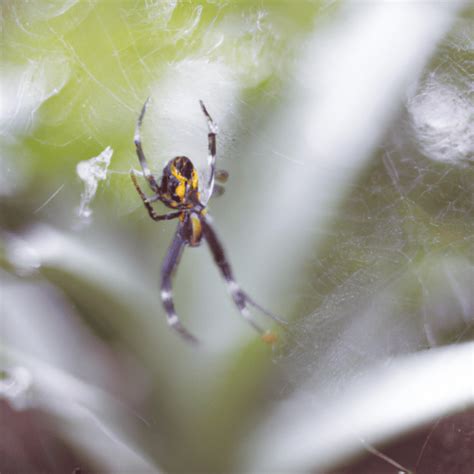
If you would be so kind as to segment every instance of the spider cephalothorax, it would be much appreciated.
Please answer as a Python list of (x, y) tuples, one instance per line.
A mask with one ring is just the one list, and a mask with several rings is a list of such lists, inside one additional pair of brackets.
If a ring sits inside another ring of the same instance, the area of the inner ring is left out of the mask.
[[(138, 184), (136, 172), (131, 170), (131, 178), (151, 218), (156, 221), (167, 220), (178, 218), (179, 222), (174, 238), (162, 265), (161, 274), (161, 297), (169, 324), (185, 339), (191, 342), (197, 342), (196, 338), (186, 330), (179, 320), (174, 308), (171, 286), (171, 277), (179, 262), (182, 253), (186, 245), (193, 247), (198, 246), (203, 238), (207, 241), (215, 262), (227, 283), (231, 295), (242, 316), (261, 334), (263, 341), (273, 343), (277, 339), (272, 332), (264, 331), (253, 319), (247, 306), (253, 306), (280, 323), (284, 322), (254, 302), (240, 287), (235, 280), (223, 248), (213, 228), (210, 217), (207, 213), (207, 200), (213, 195), (221, 195), (224, 189), (215, 183), (215, 179), (225, 182), (228, 176), (227, 172), (216, 169), (216, 140), (217, 128), (201, 100), (199, 103), (208, 123), (208, 160), (210, 172), (204, 191), (200, 188), (198, 173), (190, 159), (184, 156), (175, 157), (164, 166), (162, 178), (158, 182), (149, 169), (141, 144), (140, 129), (148, 101), (144, 105), (138, 120), (134, 139), (137, 153), (144, 177), (153, 193), (152, 197), (147, 197)], [(176, 211), (161, 215), (157, 214), (152, 205), (157, 200)]]

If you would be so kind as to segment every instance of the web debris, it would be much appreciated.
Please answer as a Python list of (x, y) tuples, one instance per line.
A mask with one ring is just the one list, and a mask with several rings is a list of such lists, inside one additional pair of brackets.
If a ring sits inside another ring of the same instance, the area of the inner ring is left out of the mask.
[(432, 160), (465, 166), (474, 160), (474, 148), (472, 139), (474, 135), (474, 119), (472, 113), (472, 102), (469, 97), (470, 91), (465, 88), (454, 85), (451, 77), (444, 78), (432, 72), (421, 86), (417, 95), (408, 102), (408, 108), (411, 118), (411, 122), (418, 147), (423, 154)]
[(92, 210), (89, 206), (94, 198), (97, 191), (99, 181), (105, 180), (107, 176), (107, 172), (113, 153), (113, 149), (109, 146), (97, 156), (90, 159), (79, 162), (76, 167), (76, 171), (80, 179), (84, 182), (85, 188), (81, 195), (81, 201), (79, 206), (76, 211), (83, 224), (88, 224), (91, 222)]

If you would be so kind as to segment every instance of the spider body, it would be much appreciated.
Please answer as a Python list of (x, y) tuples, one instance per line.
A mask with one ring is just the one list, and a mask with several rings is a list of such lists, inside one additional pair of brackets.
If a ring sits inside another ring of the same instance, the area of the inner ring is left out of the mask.
[[(169, 325), (174, 329), (187, 341), (196, 343), (197, 339), (182, 325), (175, 311), (172, 295), (171, 278), (178, 265), (185, 246), (198, 247), (203, 239), (207, 241), (215, 262), (226, 282), (233, 301), (242, 315), (261, 336), (265, 342), (272, 343), (277, 339), (273, 332), (265, 331), (253, 320), (248, 307), (253, 306), (280, 323), (284, 322), (256, 303), (241, 289), (234, 278), (233, 273), (222, 246), (212, 225), (212, 220), (207, 211), (207, 200), (213, 195), (221, 195), (224, 189), (215, 183), (215, 179), (225, 183), (229, 174), (223, 170), (216, 170), (216, 142), (217, 128), (202, 101), (199, 102), (208, 125), (208, 164), (211, 171), (202, 189), (198, 173), (191, 160), (184, 156), (175, 157), (166, 164), (161, 178), (158, 182), (149, 169), (141, 144), (140, 129), (148, 102), (147, 100), (144, 105), (138, 120), (134, 139), (137, 153), (144, 177), (153, 193), (151, 197), (147, 197), (138, 184), (136, 171), (131, 170), (131, 179), (151, 218), (156, 221), (178, 219), (177, 230), (161, 268), (161, 297)], [(167, 207), (176, 211), (160, 215), (153, 209), (152, 202), (160, 201)]]
[(203, 233), (202, 232), (203, 227), (202, 222), (203, 217), (205, 214), (205, 210), (203, 210), (198, 213), (198, 212), (183, 213), (180, 217), (181, 222), (180, 226), (182, 230), (182, 236), (188, 246), (195, 247), (200, 245), (202, 238)]
[(199, 205), (200, 194), (199, 193), (199, 184), (198, 173), (190, 159), (184, 156), (179, 156), (169, 161), (163, 171), (160, 185), (162, 197), (169, 201), (164, 203), (172, 208), (179, 208), (183, 207), (190, 208)]

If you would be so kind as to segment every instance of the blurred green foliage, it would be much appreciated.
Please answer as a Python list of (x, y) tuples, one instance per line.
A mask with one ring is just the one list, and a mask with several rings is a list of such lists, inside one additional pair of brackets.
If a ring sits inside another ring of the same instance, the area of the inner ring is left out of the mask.
[[(139, 111), (147, 95), (168, 91), (163, 83), (177, 64), (197, 61), (196, 71), (209, 81), (207, 91), (215, 100), (209, 108), (227, 117), (218, 142), (232, 176), (227, 195), (212, 206), (223, 225), (234, 265), (247, 282), (265, 265), (257, 249), (246, 251), (257, 244), (253, 229), (264, 232), (268, 221), (286, 222), (286, 212), (262, 216), (265, 203), (288, 190), (273, 187), (290, 168), (308, 176), (312, 169), (297, 156), (287, 157), (273, 149), (280, 132), (267, 133), (275, 116), (295, 98), (287, 93), (301, 79), (294, 75), (309, 37), (325, 22), (334, 21), (340, 3), (319, 1), (98, 1), (11, 1), (1, 3), (3, 101), (0, 125), (2, 178), (0, 272), (5, 299), (6, 342), (2, 344), (2, 366), (25, 366), (33, 373), (35, 391), (32, 407), (47, 414), (41, 422), (75, 450), (80, 461), (111, 472), (115, 454), (132, 469), (162, 468), (168, 472), (231, 472), (242, 464), (240, 445), (265, 420), (279, 400), (301, 390), (314, 397), (314, 406), (321, 407), (378, 363), (428, 348), (472, 339), (472, 280), (474, 220), (472, 154), (466, 151), (467, 162), (437, 161), (429, 155), (432, 133), (446, 130), (428, 121), (417, 127), (414, 104), (394, 98), (399, 108), (369, 160), (345, 182), (337, 208), (323, 209), (329, 215), (325, 228), (316, 227), (308, 216), (297, 229), (285, 228), (286, 247), (275, 249), (275, 259), (297, 255), (294, 234), (310, 235), (312, 243), (295, 280), (289, 274), (268, 275), (288, 289), (276, 296), (287, 318), (298, 315), (275, 349), (253, 338), (224, 294), (210, 255), (192, 251), (181, 264), (175, 287), (177, 307), (193, 330), (212, 342), (199, 353), (184, 346), (168, 329), (162, 317), (157, 284), (160, 263), (175, 226), (150, 222), (129, 181), (128, 169), (138, 166), (132, 138)], [(107, 181), (99, 183), (91, 225), (81, 225), (76, 213), (82, 188), (75, 165), (98, 155), (109, 145), (114, 151)], [(434, 71), (444, 71), (465, 93), (464, 73), (452, 63), (472, 66), (472, 47), (463, 47), (456, 31), (445, 40), (415, 88), (425, 86)], [(151, 143), (155, 134), (161, 136), (153, 118), (168, 119), (170, 109), (191, 116), (183, 97), (201, 94), (202, 78), (196, 77), (180, 95), (148, 118), (147, 150), (156, 151), (160, 162), (170, 157)], [(300, 202), (300, 181), (286, 183), (294, 208), (316, 209), (327, 190), (314, 189), (314, 202)], [(86, 441), (101, 437), (90, 427), (99, 424), (103, 438), (124, 442), (96, 453)], [(290, 117), (284, 139), (296, 148), (303, 139), (295, 133), (308, 125)], [(170, 125), (185, 147), (192, 143), (194, 129), (179, 119)], [(229, 86), (230, 103), (219, 103), (218, 90)], [(338, 171), (344, 178), (352, 161), (350, 155)], [(468, 9), (459, 18), (460, 30), (473, 13)], [(367, 75), (382, 64), (361, 65)], [(424, 87), (418, 95), (428, 95), (439, 90)], [(346, 17), (341, 17), (338, 34), (344, 34)], [(344, 118), (346, 104), (334, 114)], [(340, 129), (341, 147), (348, 131)], [(300, 85), (308, 95), (313, 84)], [(470, 141), (458, 132), (462, 146)], [(86, 419), (84, 431), (74, 426)], [(0, 368), (0, 382), (9, 372)], [(256, 281), (258, 292), (267, 283)], [(261, 227), (246, 224), (254, 218)]]

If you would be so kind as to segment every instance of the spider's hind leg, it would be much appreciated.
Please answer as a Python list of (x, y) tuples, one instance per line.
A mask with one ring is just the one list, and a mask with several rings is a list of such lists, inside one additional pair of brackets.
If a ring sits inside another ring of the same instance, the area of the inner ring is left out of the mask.
[[(273, 319), (277, 324), (287, 324), (287, 323), (272, 313), (261, 306), (242, 290), (236, 281), (235, 281), (230, 273), (226, 274), (222, 270), (232, 298), (238, 309), (241, 314), (260, 335), (261, 339), (265, 342), (271, 344), (275, 343), (278, 339), (275, 333), (270, 330), (265, 330), (258, 325), (254, 320), (249, 310), (249, 306), (252, 306)], [(221, 270), (224, 268), (220, 265)]]
[(240, 290), (243, 294), (248, 304), (259, 310), (259, 311), (268, 316), (272, 319), (277, 323), (279, 324), (286, 325), (289, 323), (288, 322), (275, 315), (275, 314), (271, 312), (257, 303), (249, 296), (241, 290)]
[[(247, 297), (233, 278), (232, 276), (224, 276), (229, 289), (232, 298), (239, 311), (246, 321), (263, 337), (267, 332), (256, 323), (252, 317), (248, 309), (247, 304), (248, 301)], [(220, 266), (221, 270), (223, 268)]]
[(275, 321), (277, 324), (284, 325), (288, 324), (287, 322), (281, 319), (257, 303), (241, 289), (237, 282), (232, 278), (225, 276), (226, 282), (233, 300), (240, 312), (244, 317), (261, 335), (265, 340), (272, 334), (269, 330), (264, 330), (257, 325), (252, 318), (248, 309), (248, 306), (252, 306)]
[(230, 294), (240, 313), (261, 336), (266, 342), (273, 342), (277, 339), (272, 333), (263, 329), (255, 322), (247, 306), (252, 306), (273, 319), (276, 323), (284, 324), (285, 322), (270, 312), (259, 305), (242, 290), (234, 278), (230, 265), (225, 255), (224, 250), (211, 225), (208, 217), (204, 217), (202, 221), (203, 227), (203, 233), (207, 241), (215, 261), (221, 272), (228, 286)]
[(176, 233), (176, 234), (165, 258), (163, 262), (161, 273), (161, 298), (166, 314), (168, 323), (185, 341), (195, 344), (199, 342), (181, 323), (175, 311), (174, 304), (172, 297), (172, 291), (171, 280), (173, 273), (177, 266), (185, 246), (185, 242), (180, 233), (180, 227)]

